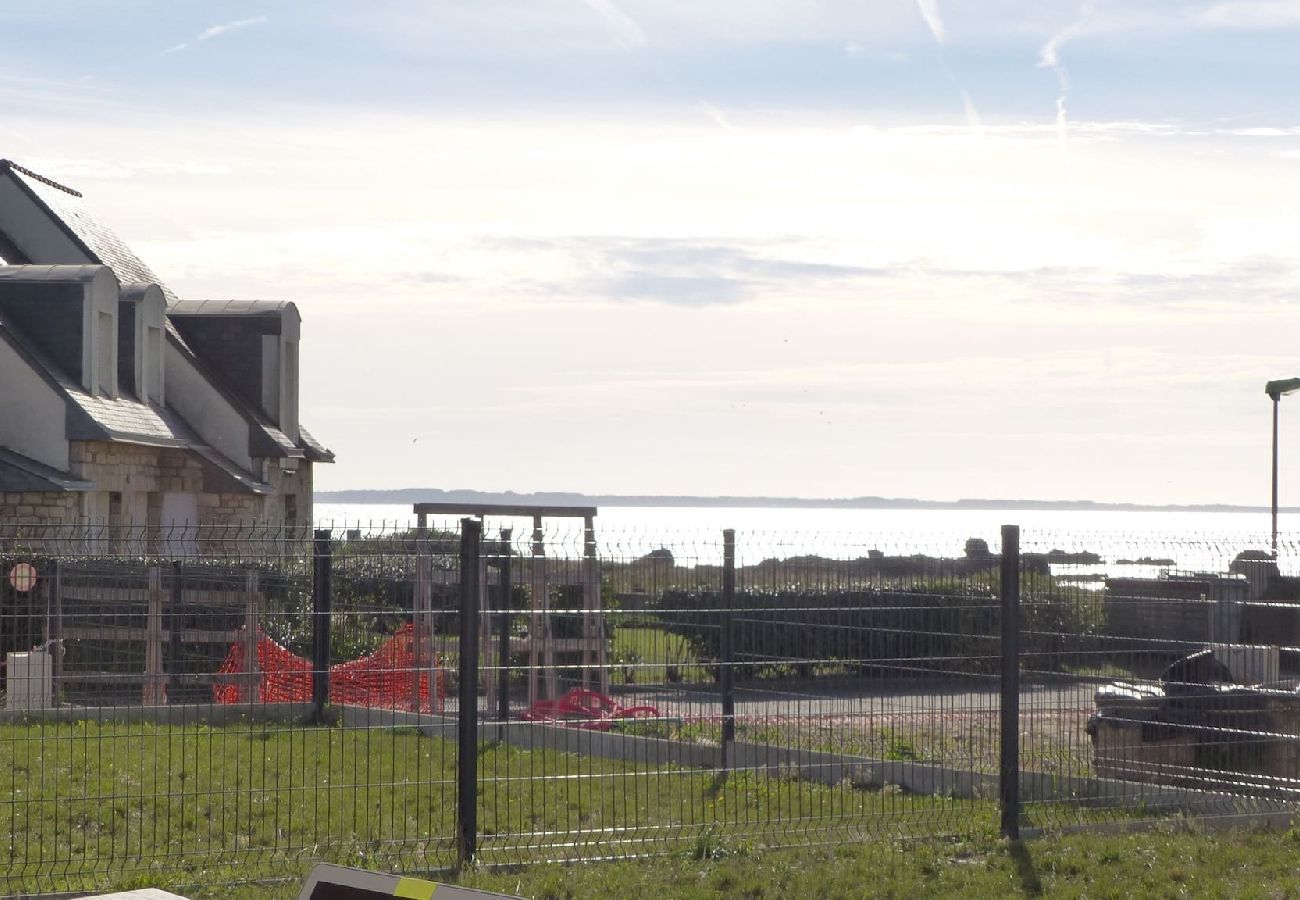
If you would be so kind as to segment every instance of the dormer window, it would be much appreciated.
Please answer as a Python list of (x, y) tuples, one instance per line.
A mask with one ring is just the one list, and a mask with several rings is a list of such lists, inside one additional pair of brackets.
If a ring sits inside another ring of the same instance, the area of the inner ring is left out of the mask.
[(282, 431), (292, 440), (297, 442), (299, 438), (298, 416), (299, 406), (299, 379), (298, 346), (296, 341), (286, 340), (283, 345), (281, 376), (281, 400), (279, 422)]
[(281, 336), (277, 333), (261, 335), (261, 366), (260, 397), (262, 409), (274, 423), (280, 420), (282, 373), (280, 346)]
[(118, 322), (117, 365), (119, 393), (128, 393), (140, 401), (160, 406), (164, 404), (163, 378), (164, 366), (163, 344), (166, 301), (161, 289), (157, 285), (133, 284), (123, 288), (118, 309)]
[(163, 330), (161, 326), (150, 325), (145, 328), (145, 339), (142, 345), (143, 351), (141, 363), (144, 396), (140, 399), (160, 405), (164, 404), (163, 381), (164, 360), (163, 351)]
[(295, 306), (287, 302), (241, 301), (220, 301), (188, 302), (182, 301), (167, 308), (168, 316), (192, 351), (228, 379), (237, 393), (296, 445), (301, 436), (298, 422), (300, 317)]
[(115, 318), (112, 313), (100, 311), (97, 315), (97, 321), (95, 334), (96, 346), (96, 388), (98, 394), (108, 397), (117, 397), (117, 332)]

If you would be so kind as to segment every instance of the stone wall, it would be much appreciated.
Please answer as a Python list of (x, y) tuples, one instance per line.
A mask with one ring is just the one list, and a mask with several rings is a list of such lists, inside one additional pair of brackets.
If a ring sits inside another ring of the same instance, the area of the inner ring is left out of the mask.
[(124, 496), (135, 492), (147, 493), (170, 492), (199, 493), (203, 488), (203, 470), (198, 458), (184, 450), (173, 448), (160, 448), (121, 443), (75, 441), (70, 444), (71, 473), (75, 476), (95, 483), (100, 491), (122, 492)]
[(65, 492), (22, 492), (0, 494), (0, 524), (25, 525), (74, 521), (79, 514), (80, 494)]
[[(199, 495), (200, 520), (205, 524), (228, 525), (253, 523), (274, 526), (282, 525), (309, 528), (313, 523), (311, 463), (300, 463), (296, 471), (286, 471), (280, 468), (278, 461), (271, 459), (266, 467), (266, 480), (276, 491), (271, 495), (259, 495), (236, 493), (207, 493)], [(254, 460), (260, 466), (261, 460)]]
[[(97, 490), (88, 494), (65, 492), (0, 493), (0, 524), (68, 523), (86, 519), (155, 528), (159, 526), (163, 493), (195, 494), (200, 525), (293, 525), (307, 530), (313, 523), (311, 463), (301, 462), (294, 472), (282, 469), (278, 460), (265, 460), (265, 476), (276, 492), (268, 495), (234, 492), (224, 493), (204, 492), (204, 463), (195, 455), (183, 449), (98, 441), (76, 441), (70, 443), (70, 468), (72, 476), (95, 483)], [(109, 493), (120, 494), (120, 499), (109, 499)], [(260, 471), (264, 460), (254, 461)]]
[(201, 493), (198, 498), (200, 522), (205, 525), (237, 525), (264, 524), (279, 525), (278, 518), (269, 518), (268, 501), (276, 498), (244, 493)]
[[(271, 500), (275, 507), (273, 511), (275, 518), (285, 520), (285, 524), (301, 527), (310, 527), (314, 525), (312, 463), (300, 462), (296, 471), (290, 472), (280, 471), (273, 473), (268, 480), (277, 488), (277, 494)], [(294, 497), (294, 504), (293, 516), (286, 513), (286, 497)]]

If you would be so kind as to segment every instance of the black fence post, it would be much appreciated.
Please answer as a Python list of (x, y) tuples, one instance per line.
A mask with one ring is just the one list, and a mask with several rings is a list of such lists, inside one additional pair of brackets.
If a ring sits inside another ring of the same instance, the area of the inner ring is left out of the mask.
[(331, 530), (327, 529), (315, 530), (313, 544), (312, 620), (313, 638), (313, 669), (312, 686), (313, 718), (318, 722), (323, 721), (330, 688), (331, 642), (330, 636), (332, 591), (331, 586), (332, 562)]
[[(508, 722), (510, 709), (509, 684), (510, 627), (513, 599), (511, 529), (502, 529), (500, 533), (503, 554), (499, 566), (501, 608), (498, 662), (499, 666), (498, 679), (498, 720), (502, 723)], [(499, 736), (504, 739), (504, 731)]]
[(1001, 834), (1014, 841), (1020, 838), (1020, 820), (1019, 703), (1020, 569), (1019, 526), (1003, 525), (1002, 531), (1001, 580), (1000, 586), (1001, 616), (1000, 780)]
[(183, 625), (181, 610), (183, 595), (183, 583), (182, 565), (179, 560), (173, 560), (172, 567), (167, 622), (168, 632), (167, 657), (164, 668), (167, 675), (167, 695), (169, 703), (178, 703), (181, 679), (181, 633)]
[(458, 693), (458, 803), (457, 807), (458, 835), (458, 862), (463, 865), (473, 862), (477, 847), (478, 652), (479, 590), (479, 571), (482, 521), (466, 517), (461, 520), (460, 569), (460, 623)]
[(719, 684), (721, 696), (722, 720), (721, 749), (721, 769), (728, 770), (731, 747), (735, 739), (735, 725), (732, 660), (733, 648), (733, 609), (735, 601), (735, 531), (727, 528), (723, 533), (724, 551), (722, 597), (722, 607), (719, 625), (720, 630), (719, 651), (720, 663)]
[(52, 704), (57, 707), (62, 705), (62, 661), (64, 656), (63, 631), (62, 573), (59, 559), (52, 560), (47, 586), (47, 600), (50, 637), (48, 648), (51, 654), (52, 684)]

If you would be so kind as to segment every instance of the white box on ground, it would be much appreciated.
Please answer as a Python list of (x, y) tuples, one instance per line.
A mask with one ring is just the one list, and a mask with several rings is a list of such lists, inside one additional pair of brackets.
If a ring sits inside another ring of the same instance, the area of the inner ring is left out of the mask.
[(1274, 683), (1280, 679), (1280, 650), (1274, 646), (1216, 643), (1210, 645), (1215, 659), (1227, 667), (1234, 680), (1240, 685), (1254, 685)]
[(33, 650), (28, 652), (11, 652), (6, 654), (6, 698), (5, 705), (7, 709), (46, 709), (52, 707), (52, 660), (50, 654), (43, 650)]

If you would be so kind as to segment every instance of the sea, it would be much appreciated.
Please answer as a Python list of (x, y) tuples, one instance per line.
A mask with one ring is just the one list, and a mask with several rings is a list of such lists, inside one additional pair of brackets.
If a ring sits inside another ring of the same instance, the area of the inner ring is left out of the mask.
[[(689, 560), (711, 565), (721, 561), (723, 529), (734, 529), (738, 562), (809, 555), (852, 560), (876, 551), (889, 555), (961, 556), (971, 539), (983, 540), (994, 553), (1000, 549), (1002, 525), (1018, 525), (1022, 552), (1096, 553), (1098, 563), (1071, 560), (1058, 566), (1082, 578), (1115, 575), (1151, 577), (1167, 572), (1224, 572), (1238, 552), (1271, 550), (1269, 512), (1030, 509), (848, 509), (842, 508), (684, 507), (600, 507), (594, 525), (600, 554), (614, 558), (633, 558), (663, 547), (672, 551), (679, 564)], [(416, 518), (410, 505), (316, 503), (317, 526), (341, 533), (373, 533), (414, 527)], [(1300, 574), (1300, 513), (1283, 513), (1279, 520), (1278, 563), (1284, 574)], [(548, 543), (580, 553), (582, 520), (547, 519), (544, 526)], [(485, 532), (494, 537), (505, 527), (522, 546), (532, 535), (532, 520), (507, 517), (485, 517)], [(432, 519), (429, 526), (455, 531), (455, 517)]]

